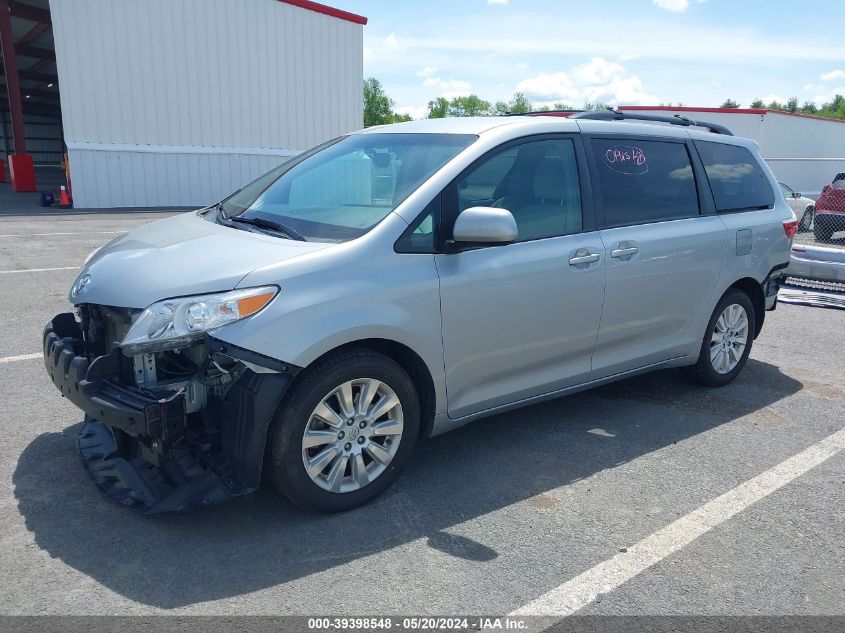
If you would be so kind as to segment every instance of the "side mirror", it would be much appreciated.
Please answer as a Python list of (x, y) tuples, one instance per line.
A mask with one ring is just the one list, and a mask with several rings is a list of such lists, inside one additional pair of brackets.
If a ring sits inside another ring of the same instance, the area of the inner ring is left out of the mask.
[(518, 234), (518, 228), (514, 217), (508, 210), (494, 207), (470, 207), (461, 212), (456, 219), (453, 228), (453, 241), (458, 244), (495, 245), (509, 244), (517, 240)]
[(798, 199), (803, 197), (803, 195), (802, 194), (797, 192), (793, 192), (793, 198)]

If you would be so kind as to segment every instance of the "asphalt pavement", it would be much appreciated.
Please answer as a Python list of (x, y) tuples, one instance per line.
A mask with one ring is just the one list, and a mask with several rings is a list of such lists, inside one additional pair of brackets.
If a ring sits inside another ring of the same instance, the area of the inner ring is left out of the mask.
[(51, 386), (40, 359), (41, 328), (54, 314), (68, 309), (66, 293), (87, 251), (124, 231), (167, 213), (71, 213), (0, 216), (0, 590), (0, 614), (217, 614), (221, 615), (504, 614), (535, 604), (552, 611), (605, 615), (845, 615), (845, 453), (840, 433), (845, 426), (845, 311), (783, 305), (769, 315), (745, 370), (734, 384), (714, 391), (691, 386), (677, 371), (662, 371), (483, 420), (447, 435), (420, 442), (412, 467), (387, 493), (366, 507), (334, 516), (315, 515), (294, 507), (268, 487), (223, 505), (185, 514), (144, 517), (102, 499), (78, 462), (73, 441), (82, 415)]

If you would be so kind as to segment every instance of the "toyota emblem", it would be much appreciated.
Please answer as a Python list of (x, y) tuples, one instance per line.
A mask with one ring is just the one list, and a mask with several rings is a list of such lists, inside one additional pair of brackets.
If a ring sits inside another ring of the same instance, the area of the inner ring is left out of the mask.
[(74, 285), (71, 294), (75, 297), (81, 294), (88, 285), (91, 279), (91, 275), (86, 273), (79, 278)]

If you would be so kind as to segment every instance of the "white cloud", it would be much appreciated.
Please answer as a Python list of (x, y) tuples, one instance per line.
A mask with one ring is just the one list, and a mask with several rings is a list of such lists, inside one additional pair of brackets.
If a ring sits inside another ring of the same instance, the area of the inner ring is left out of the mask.
[(440, 92), (440, 96), (451, 98), (455, 96), (461, 96), (470, 95), (472, 86), (468, 81), (453, 79), (445, 80), (439, 77), (429, 77), (424, 80), (422, 85), (426, 87), (434, 87)]
[(845, 70), (838, 69), (822, 74), (820, 78), (824, 81), (832, 81), (836, 80), (845, 79)]
[(586, 102), (602, 102), (614, 105), (653, 105), (659, 103), (658, 97), (647, 92), (640, 78), (636, 76), (626, 76), (624, 66), (597, 56), (584, 64), (576, 66), (569, 72), (543, 73), (519, 82), (516, 87), (516, 91), (525, 93), (528, 98), (542, 102), (563, 102), (576, 107)]
[(508, 4), (508, 0), (487, 0), (487, 4), (492, 5), (506, 5)]
[(393, 32), (370, 45), (365, 45), (363, 55), (365, 63), (372, 62), (387, 57), (398, 57), (404, 54), (408, 47), (408, 42), (398, 37)]
[(821, 106), (823, 103), (827, 103), (833, 100), (834, 97), (838, 94), (845, 94), (845, 84), (840, 86), (835, 86), (829, 89), (817, 86), (821, 90), (826, 90), (826, 92), (822, 92), (808, 99), (808, 101), (814, 102), (817, 106)]
[(593, 57), (589, 62), (573, 67), (572, 72), (575, 82), (595, 84), (604, 83), (616, 76), (624, 72), (624, 67), (617, 63), (608, 61), (602, 57)]
[(432, 77), (437, 73), (438, 68), (434, 66), (427, 66), (422, 69), (415, 74), (420, 77), (427, 78)]
[(385, 47), (389, 49), (397, 49), (402, 47), (400, 39), (393, 33), (391, 33), (384, 38), (383, 43)]
[(542, 73), (534, 77), (519, 82), (516, 87), (516, 91), (525, 93), (528, 97), (541, 100), (552, 101), (556, 99), (562, 98), (567, 95), (572, 95), (574, 91), (574, 87), (570, 78), (566, 73), (561, 72), (552, 74)]
[(662, 9), (673, 12), (684, 12), (689, 6), (689, 0), (653, 0), (654, 5)]
[(395, 108), (395, 111), (401, 114), (408, 114), (414, 119), (422, 119), (427, 117), (428, 113), (428, 108), (426, 104), (421, 106), (402, 106)]
[[(409, 37), (404, 41), (418, 68), (421, 58), (435, 65), (430, 56), (461, 56), (463, 63), (467, 54), (479, 55), (516, 56), (522, 59), (529, 55), (566, 55), (589, 56), (600, 50), (605, 57), (626, 61), (619, 57), (668, 60), (675, 64), (686, 61), (735, 62), (740, 57), (746, 64), (761, 60), (769, 64), (775, 61), (811, 61), (840, 60), (845, 58), (845, 47), (842, 43), (810, 42), (796, 38), (775, 38), (746, 27), (722, 26), (718, 28), (695, 24), (674, 25), (670, 28), (661, 20), (624, 20), (620, 18), (605, 18), (599, 21), (591, 18), (569, 18), (564, 24), (552, 16), (531, 36), (520, 37), (519, 33), (526, 27), (498, 31), (491, 26), (487, 35), (481, 35), (475, 29), (463, 34), (448, 33), (437, 36)], [(637, 38), (619, 37), (620, 33), (637, 32)], [(564, 38), (554, 31), (564, 31), (571, 34)], [(395, 62), (397, 58), (392, 56), (388, 61)]]
[(767, 105), (773, 101), (775, 101), (779, 103), (784, 104), (788, 101), (788, 98), (772, 93), (771, 93), (761, 98), (762, 101)]

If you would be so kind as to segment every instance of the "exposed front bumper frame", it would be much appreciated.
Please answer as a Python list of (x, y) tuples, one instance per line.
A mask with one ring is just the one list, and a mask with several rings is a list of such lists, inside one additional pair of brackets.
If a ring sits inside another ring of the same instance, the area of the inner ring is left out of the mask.
[[(161, 397), (120, 381), (123, 360), (119, 351), (89, 360), (81, 331), (72, 314), (65, 313), (56, 316), (44, 329), (43, 346), (45, 365), (52, 381), (59, 391), (86, 414), (76, 443), (83, 464), (107, 498), (147, 514), (183, 510), (210, 505), (255, 490), (260, 484), (267, 430), (280, 401), (299, 369), (267, 359), (268, 368), (274, 373), (258, 373), (246, 368), (218, 400), (210, 400), (207, 414), (219, 424), (219, 446), (203, 447), (191, 442), (183, 394)], [(261, 360), (260, 355), (215, 341), (215, 346), (235, 359), (241, 353), (250, 364)]]

